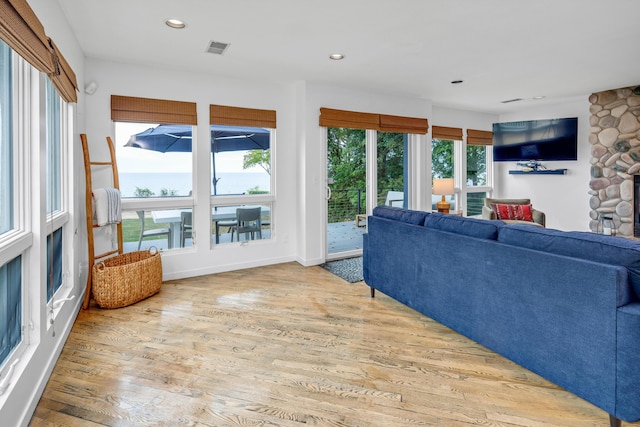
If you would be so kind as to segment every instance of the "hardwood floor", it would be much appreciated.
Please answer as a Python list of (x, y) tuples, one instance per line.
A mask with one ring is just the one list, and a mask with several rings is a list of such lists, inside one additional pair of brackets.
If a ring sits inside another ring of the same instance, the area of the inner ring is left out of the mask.
[(409, 426), (609, 426), (607, 413), (378, 292), (373, 300), (365, 283), (350, 284), (319, 267), (304, 268), (295, 262), (163, 283), (161, 293), (129, 307), (105, 311), (94, 306), (80, 313), (29, 426), (296, 426)]

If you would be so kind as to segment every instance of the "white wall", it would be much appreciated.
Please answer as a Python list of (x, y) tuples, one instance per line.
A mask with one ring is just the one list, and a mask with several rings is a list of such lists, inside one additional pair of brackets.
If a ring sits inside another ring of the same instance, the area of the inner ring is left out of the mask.
[(466, 129), (470, 129), (492, 131), (492, 123), (499, 121), (499, 116), (496, 114), (482, 113), (441, 107), (433, 105), (433, 114), (429, 119), (430, 126), (437, 126), (454, 127)]
[(495, 190), (494, 197), (513, 198), (531, 198), (533, 207), (546, 213), (546, 226), (552, 229), (589, 231), (589, 192), (591, 146), (588, 140), (589, 134), (589, 109), (588, 94), (583, 97), (572, 98), (560, 103), (546, 104), (542, 106), (499, 116), (501, 122), (569, 117), (578, 117), (578, 161), (564, 161), (542, 162), (547, 169), (568, 168), (566, 175), (508, 175), (509, 170), (517, 169), (515, 162), (495, 162)]

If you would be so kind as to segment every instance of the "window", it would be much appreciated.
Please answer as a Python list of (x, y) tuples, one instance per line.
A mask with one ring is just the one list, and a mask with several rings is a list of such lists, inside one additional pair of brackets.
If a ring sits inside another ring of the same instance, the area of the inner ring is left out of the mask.
[(377, 132), (377, 150), (376, 163), (377, 163), (378, 205), (384, 204), (401, 207), (407, 207), (407, 201), (405, 197), (406, 191), (405, 185), (406, 179), (406, 158), (405, 154), (408, 140), (408, 135), (403, 133), (389, 132), (380, 132)]
[[(455, 178), (455, 169), (456, 165), (455, 158), (455, 141), (447, 139), (432, 139), (432, 180), (444, 178)], [(445, 200), (450, 203), (450, 210), (456, 210), (456, 204), (455, 195), (445, 196)], [(436, 210), (436, 204), (442, 200), (442, 195), (432, 195), (432, 210)]]
[(46, 145), (47, 165), (46, 174), (47, 178), (46, 197), (46, 204), (47, 214), (50, 215), (61, 210), (62, 204), (62, 131), (61, 107), (62, 101), (50, 79), (45, 79), (46, 103), (47, 144)]
[(140, 209), (123, 211), (123, 219), (122, 223), (123, 237), (125, 244), (125, 252), (140, 250), (148, 250), (152, 248), (160, 250), (193, 246), (194, 239), (192, 209), (188, 208), (163, 209), (158, 208), (149, 210)]
[(119, 181), (122, 198), (174, 197), (192, 195), (192, 126), (184, 125), (163, 125), (144, 123), (135, 123), (115, 122), (115, 133), (116, 159), (118, 166)]
[(0, 378), (3, 378), (12, 362), (18, 359), (26, 347), (23, 325), (23, 320), (26, 314), (26, 298), (28, 291), (28, 283), (25, 277), (26, 266), (24, 260), (26, 251), (31, 245), (31, 235), (25, 231), (24, 211), (26, 191), (21, 191), (24, 185), (23, 178), (28, 166), (24, 158), (24, 147), (19, 144), (16, 127), (23, 125), (16, 112), (24, 110), (23, 99), (18, 99), (15, 95), (20, 81), (29, 75), (29, 66), (15, 54), (10, 47), (0, 40)]
[(239, 127), (219, 125), (212, 125), (211, 129), (212, 185), (211, 195), (269, 194), (271, 190), (271, 152), (270, 147), (271, 133), (269, 129), (250, 127)]
[(466, 200), (467, 216), (481, 215), (485, 199), (487, 195), (486, 191), (477, 191), (486, 189), (487, 183), (487, 147), (480, 145), (467, 145), (466, 160)]
[(468, 187), (483, 186), (487, 185), (487, 163), (486, 158), (487, 154), (487, 150), (485, 146), (471, 145), (467, 145), (466, 160), (466, 181)]
[[(194, 170), (194, 153), (197, 149), (197, 141), (194, 135), (197, 123), (196, 103), (111, 95), (111, 117), (115, 124), (115, 143), (120, 189), (123, 199), (122, 227), (125, 253), (152, 246), (159, 250), (181, 248), (179, 234), (181, 217), (180, 211), (193, 211)], [(164, 213), (167, 209), (178, 213), (166, 219)], [(195, 239), (188, 239), (186, 245), (191, 246)]]
[(343, 128), (327, 128), (327, 175), (329, 179), (330, 196), (327, 201), (328, 217), (328, 224), (341, 223), (347, 220), (355, 220), (357, 214), (366, 214), (366, 136), (364, 130)]
[(492, 151), (491, 147), (492, 141), (492, 132), (471, 129), (467, 129), (466, 160), (466, 173), (464, 190), (466, 197), (466, 208), (467, 216), (481, 215), (484, 200), (492, 189), (491, 178)]
[(63, 282), (62, 270), (63, 248), (63, 237), (62, 228), (59, 228), (51, 234), (47, 235), (47, 256), (46, 260), (47, 264), (47, 302), (51, 301), (55, 293), (61, 286)]
[(67, 134), (66, 110), (67, 104), (63, 101), (51, 80), (43, 77), (45, 92), (46, 144), (46, 185), (47, 243), (46, 263), (47, 277), (47, 302), (51, 301), (55, 294), (63, 286), (63, 253), (70, 251), (70, 246), (66, 244), (64, 236), (65, 225), (68, 221), (68, 213), (65, 205), (67, 193), (65, 189), (66, 153), (65, 135)]
[(229, 243), (234, 242), (246, 242), (253, 240), (270, 239), (270, 231), (271, 203), (265, 203), (263, 204), (251, 204), (220, 206), (214, 207), (212, 211), (212, 220), (214, 224), (213, 229), (215, 244)]
[(6, 264), (0, 267), (0, 341), (2, 344), (0, 347), (0, 366), (4, 363), (11, 353), (18, 345), (22, 339), (22, 258), (19, 256)]
[(7, 232), (13, 228), (13, 206), (14, 184), (13, 176), (14, 174), (13, 149), (12, 94), (12, 51), (4, 42), (0, 41), (0, 235)]
[[(163, 125), (144, 123), (135, 123), (115, 122), (115, 142), (120, 191), (123, 198), (122, 227), (124, 251), (129, 252), (154, 247), (159, 250), (180, 248), (179, 241), (180, 209), (192, 211), (192, 201), (184, 205), (186, 199), (192, 196), (193, 181), (192, 125)], [(169, 221), (162, 220), (160, 213), (165, 212), (160, 206), (165, 199), (172, 199), (181, 204), (173, 209), (177, 214)], [(157, 204), (157, 209), (141, 206), (128, 204), (127, 199), (153, 199), (152, 204)], [(193, 239), (187, 239), (187, 246), (192, 246)]]
[[(274, 177), (272, 173), (274, 138), (274, 131), (276, 124), (276, 112), (272, 110), (262, 110), (230, 106), (210, 105), (210, 129), (211, 179), (212, 183), (211, 192), (211, 241), (213, 245), (235, 242), (267, 239), (271, 238), (273, 194), (271, 190)], [(237, 233), (248, 229), (253, 231)], [(252, 215), (258, 218), (249, 219)]]
[[(492, 141), (492, 132), (468, 129), (466, 141), (463, 140), (463, 129), (457, 128), (434, 126), (432, 133), (432, 179), (443, 178), (455, 178), (457, 197), (451, 196), (450, 202), (453, 210), (456, 198), (458, 202), (458, 209), (465, 210), (467, 216), (481, 215), (482, 206), (487, 195), (492, 189), (491, 184), (491, 173), (492, 153), (490, 148)], [(442, 196), (432, 195), (433, 209)]]

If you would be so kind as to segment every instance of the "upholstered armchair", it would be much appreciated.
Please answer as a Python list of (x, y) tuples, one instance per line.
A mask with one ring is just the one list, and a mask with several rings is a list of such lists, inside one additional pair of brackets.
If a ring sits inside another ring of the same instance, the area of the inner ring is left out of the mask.
[[(482, 218), (487, 219), (498, 219), (498, 216), (496, 212), (492, 207), (492, 205), (531, 205), (530, 199), (503, 199), (485, 198), (484, 205), (482, 208)], [(532, 208), (531, 206), (531, 215), (534, 222), (510, 219), (500, 219), (507, 223), (526, 223), (543, 227), (545, 227), (546, 219), (545, 213)]]

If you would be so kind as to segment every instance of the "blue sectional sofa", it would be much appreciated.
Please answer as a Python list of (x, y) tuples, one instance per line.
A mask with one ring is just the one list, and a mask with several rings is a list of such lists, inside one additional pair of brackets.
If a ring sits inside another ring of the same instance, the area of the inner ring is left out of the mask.
[(635, 421), (640, 420), (640, 243), (619, 237), (604, 236), (585, 232), (568, 232), (525, 225), (507, 225), (500, 221), (485, 220), (379, 206), (368, 219), (368, 231), (364, 236), (363, 257), (364, 279), (373, 294), (378, 290), (483, 345), (588, 401), (609, 413), (611, 426), (620, 426), (620, 420)]

